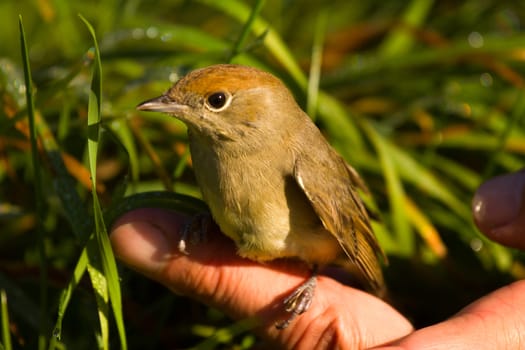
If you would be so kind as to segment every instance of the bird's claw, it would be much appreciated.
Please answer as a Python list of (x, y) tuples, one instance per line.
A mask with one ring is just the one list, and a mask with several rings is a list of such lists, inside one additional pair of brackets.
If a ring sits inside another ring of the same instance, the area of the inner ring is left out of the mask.
[(290, 313), (290, 316), (284, 321), (280, 322), (276, 324), (276, 328), (281, 330), (286, 328), (295, 318), (303, 313), (308, 310), (310, 306), (313, 299), (317, 281), (316, 280), (316, 276), (314, 273), (309, 279), (296, 289), (285, 299), (283, 303), (285, 307), (286, 312)]
[(195, 245), (206, 240), (206, 238), (209, 226), (212, 219), (210, 213), (201, 213), (192, 217), (183, 227), (181, 237), (178, 243), (178, 250), (182, 253), (188, 255), (189, 253), (187, 249), (188, 242), (193, 245)]

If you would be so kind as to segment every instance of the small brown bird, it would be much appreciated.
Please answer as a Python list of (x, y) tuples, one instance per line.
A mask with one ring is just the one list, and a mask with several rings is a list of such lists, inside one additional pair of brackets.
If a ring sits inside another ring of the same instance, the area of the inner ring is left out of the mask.
[(237, 65), (220, 64), (193, 71), (178, 81), (165, 94), (138, 105), (139, 110), (166, 112), (187, 124), (194, 171), (204, 198), (221, 230), (236, 243), (239, 255), (257, 261), (266, 261), (281, 258), (298, 258), (308, 263), (313, 269), (312, 277), (289, 296), (285, 301), (286, 310), (291, 313), (290, 318), (277, 326), (284, 329), (294, 317), (308, 309), (315, 289), (317, 267), (334, 264), (344, 267), (360, 280), (369, 291), (381, 294), (384, 289), (383, 277), (377, 255), (383, 254), (371, 228), (367, 212), (356, 190), (360, 188), (366, 191), (366, 187), (356, 171), (335, 152), (306, 113), (302, 111), (285, 85), (273, 75), (254, 68)]

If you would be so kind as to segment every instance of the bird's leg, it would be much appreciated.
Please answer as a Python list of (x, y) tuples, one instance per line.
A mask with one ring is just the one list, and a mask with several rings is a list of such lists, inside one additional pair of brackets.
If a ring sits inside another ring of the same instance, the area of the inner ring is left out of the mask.
[(277, 329), (283, 329), (287, 327), (296, 317), (308, 310), (310, 306), (313, 299), (316, 286), (317, 282), (317, 266), (314, 266), (311, 277), (301, 285), (297, 288), (285, 299), (283, 303), (286, 311), (290, 314), (289, 318), (282, 322), (277, 323), (276, 326)]
[(206, 240), (206, 237), (210, 223), (212, 220), (210, 213), (201, 213), (193, 216), (184, 226), (182, 232), (181, 237), (178, 244), (178, 248), (181, 253), (188, 255), (189, 253), (187, 250), (187, 245), (188, 239), (190, 244), (195, 245)]

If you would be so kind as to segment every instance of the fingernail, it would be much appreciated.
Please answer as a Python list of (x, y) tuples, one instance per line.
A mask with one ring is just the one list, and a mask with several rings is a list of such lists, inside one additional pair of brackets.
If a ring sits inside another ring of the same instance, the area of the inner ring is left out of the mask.
[(518, 215), (521, 208), (524, 195), (525, 183), (525, 169), (515, 173), (499, 176), (489, 180), (481, 185), (476, 192), (472, 201), (472, 209), (475, 222), (482, 231), (486, 233), (512, 222)]

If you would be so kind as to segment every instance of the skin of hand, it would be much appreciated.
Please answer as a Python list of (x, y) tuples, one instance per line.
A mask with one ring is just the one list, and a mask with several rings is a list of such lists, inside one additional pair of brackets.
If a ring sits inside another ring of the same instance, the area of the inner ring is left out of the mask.
[[(285, 294), (301, 283), (308, 274), (307, 266), (288, 262), (276, 261), (263, 265), (236, 256), (234, 244), (222, 235), (211, 233), (207, 242), (190, 248), (190, 255), (181, 254), (176, 247), (186, 218), (176, 213), (157, 209), (141, 209), (125, 214), (114, 224), (111, 238), (116, 255), (128, 266), (163, 284), (175, 292), (191, 296), (207, 304), (218, 308), (237, 320), (256, 315), (262, 323), (256, 330), (263, 338), (283, 348), (312, 349), (367, 349), (517, 349), (525, 347), (525, 281), (518, 281), (497, 290), (476, 301), (445, 321), (419, 330), (414, 330), (408, 320), (387, 304), (371, 295), (343, 285), (328, 277), (320, 275), (316, 295), (309, 312), (305, 313), (286, 329), (281, 331), (274, 329), (273, 323), (280, 313), (279, 306)], [(525, 171), (490, 179), (477, 190), (472, 204), (475, 223), (487, 236), (506, 245), (523, 249), (525, 245), (525, 209), (524, 205)]]
[(234, 243), (216, 230), (208, 233), (206, 241), (188, 247), (189, 255), (181, 253), (178, 248), (181, 232), (188, 218), (177, 213), (159, 209), (139, 209), (125, 214), (113, 225), (111, 239), (116, 256), (131, 268), (163, 284), (175, 293), (186, 295), (221, 310), (234, 319), (257, 317), (259, 326), (254, 330), (265, 339), (281, 347), (302, 349), (365, 348), (380, 345), (409, 334), (412, 330), (411, 324), (388, 304), (366, 292), (345, 286), (326, 276), (319, 275), (315, 296), (309, 310), (283, 330), (277, 330), (273, 324), (285, 315), (281, 301), (293, 290), (302, 283), (310, 273), (307, 265), (296, 261), (277, 260), (262, 264), (237, 256)]

